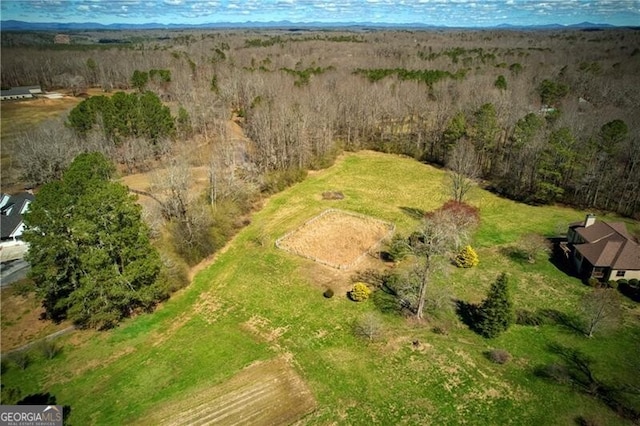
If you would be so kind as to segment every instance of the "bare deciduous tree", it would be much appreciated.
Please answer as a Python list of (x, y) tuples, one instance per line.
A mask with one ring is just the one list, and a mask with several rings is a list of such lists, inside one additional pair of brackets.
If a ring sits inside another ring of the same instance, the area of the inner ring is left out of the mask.
[(521, 238), (518, 244), (519, 248), (529, 263), (535, 263), (536, 258), (539, 254), (546, 253), (550, 252), (550, 245), (549, 241), (543, 236), (538, 234), (530, 233), (532, 234), (527, 234)]
[(74, 135), (66, 128), (61, 120), (50, 120), (22, 134), (15, 143), (12, 154), (24, 178), (32, 185), (38, 185), (61, 178), (62, 173), (81, 149)]
[(414, 268), (414, 272), (418, 279), (419, 285), (419, 292), (416, 310), (416, 318), (422, 318), (426, 300), (428, 284), (432, 275), (447, 259), (447, 255), (461, 247), (469, 239), (469, 229), (459, 226), (457, 222), (443, 210), (438, 210), (424, 220), (419, 230), (409, 238), (409, 245), (412, 253), (416, 259), (416, 264)]
[(597, 288), (584, 296), (581, 302), (580, 308), (585, 329), (585, 333), (590, 339), (598, 330), (613, 327), (619, 324), (622, 315), (620, 297), (616, 289), (608, 288)]
[(473, 185), (473, 180), (479, 176), (480, 170), (478, 156), (472, 143), (465, 139), (461, 139), (456, 145), (449, 156), (447, 166), (450, 170), (448, 174), (450, 193), (452, 199), (458, 202), (463, 202), (466, 195)]
[(364, 338), (370, 341), (373, 341), (379, 338), (382, 333), (383, 326), (382, 321), (380, 317), (374, 313), (369, 312), (371, 313), (367, 313), (359, 319), (354, 322), (353, 327), (353, 331), (356, 336)]

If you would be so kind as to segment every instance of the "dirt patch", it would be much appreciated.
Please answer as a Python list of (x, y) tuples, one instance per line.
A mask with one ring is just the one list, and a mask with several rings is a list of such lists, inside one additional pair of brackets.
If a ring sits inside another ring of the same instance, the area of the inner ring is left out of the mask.
[(255, 363), (247, 367), (226, 382), (215, 386), (202, 388), (174, 402), (162, 405), (143, 418), (138, 424), (147, 425), (181, 425), (204, 424), (227, 425), (287, 425), (292, 424), (313, 411), (316, 407), (316, 403), (309, 389), (303, 381), (284, 359), (280, 359)]
[(203, 320), (208, 324), (212, 324), (222, 317), (223, 317), (234, 309), (230, 306), (223, 305), (221, 301), (216, 298), (215, 295), (209, 292), (203, 292), (198, 299), (193, 308), (193, 311), (199, 315), (202, 320)]
[(346, 270), (352, 268), (377, 246), (382, 240), (393, 233), (395, 227), (391, 224), (371, 217), (333, 209), (329, 209), (310, 220), (298, 228), (279, 239), (276, 244), (279, 248), (334, 268)]

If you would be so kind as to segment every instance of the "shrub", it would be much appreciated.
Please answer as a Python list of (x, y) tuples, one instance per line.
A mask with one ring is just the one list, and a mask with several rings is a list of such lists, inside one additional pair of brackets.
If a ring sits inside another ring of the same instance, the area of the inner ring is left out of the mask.
[(502, 349), (494, 349), (486, 353), (487, 358), (494, 363), (499, 364), (504, 364), (508, 362), (511, 358), (511, 354), (507, 351)]
[[(453, 200), (449, 200), (440, 207), (437, 211), (439, 210), (443, 212), (451, 218), (458, 228), (463, 229), (474, 229), (480, 224), (480, 215), (479, 208), (466, 203)], [(436, 212), (431, 212), (426, 215), (431, 216)]]
[(640, 302), (640, 288), (637, 286), (632, 286), (630, 282), (634, 280), (630, 280), (628, 283), (620, 282), (618, 289), (622, 294), (631, 299), (637, 302)]
[(494, 83), (494, 86), (499, 89), (502, 90), (506, 90), (507, 88), (507, 83), (505, 78), (503, 75), (499, 75)]
[(628, 281), (628, 284), (633, 287), (638, 287), (640, 283), (640, 280), (633, 278)]
[(368, 299), (371, 293), (371, 291), (365, 283), (359, 282), (355, 283), (352, 289), (349, 294), (349, 297), (354, 301), (358, 302), (363, 301)]
[(330, 288), (328, 288), (324, 291), (323, 296), (328, 299), (329, 299), (333, 297), (334, 295), (334, 291)]
[(587, 281), (587, 283), (590, 287), (597, 288), (601, 286), (601, 284), (599, 280), (595, 278), (589, 278)]
[(45, 339), (38, 343), (37, 348), (46, 359), (52, 359), (62, 352), (62, 347), (54, 341)]
[(344, 195), (342, 192), (336, 191), (326, 191), (322, 193), (322, 196), (323, 200), (340, 200), (344, 199)]
[(410, 252), (410, 248), (408, 242), (404, 237), (399, 234), (395, 234), (391, 239), (388, 244), (388, 248), (387, 252), (391, 261), (396, 262), (400, 261), (407, 257)]
[(379, 311), (383, 313), (387, 313), (398, 314), (402, 312), (402, 307), (399, 299), (395, 296), (382, 290), (378, 290), (373, 292), (371, 298), (374, 304)]
[(533, 233), (529, 234), (525, 235), (519, 240), (518, 248), (525, 260), (526, 260), (530, 263), (535, 263), (536, 259), (539, 254), (551, 252), (549, 242), (544, 236)]
[(477, 254), (473, 248), (469, 245), (467, 245), (457, 254), (454, 260), (455, 265), (460, 268), (470, 268), (479, 265), (479, 259)]
[(616, 280), (609, 280), (607, 284), (608, 287), (613, 289), (617, 289), (619, 284)]
[(354, 334), (358, 337), (364, 338), (370, 341), (374, 341), (380, 337), (382, 333), (382, 322), (379, 316), (373, 313), (367, 313), (362, 317), (355, 322), (353, 326), (353, 330)]
[(35, 291), (35, 286), (34, 282), (30, 279), (26, 278), (15, 282), (11, 286), (13, 290), (14, 294), (21, 296), (25, 298), (31, 293)]
[(432, 330), (435, 334), (444, 335), (446, 335), (445, 336), (449, 334), (449, 330), (447, 326), (443, 324), (441, 324), (433, 327)]
[(10, 361), (17, 367), (21, 369), (21, 370), (25, 370), (31, 362), (31, 356), (27, 351), (21, 350), (11, 353), (9, 356)]

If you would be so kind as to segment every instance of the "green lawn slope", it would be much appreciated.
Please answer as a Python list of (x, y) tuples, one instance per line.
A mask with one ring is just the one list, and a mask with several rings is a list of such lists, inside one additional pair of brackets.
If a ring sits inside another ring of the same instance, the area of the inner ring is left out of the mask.
[[(395, 223), (400, 233), (407, 233), (419, 223), (409, 212), (433, 210), (447, 200), (443, 171), (406, 158), (370, 152), (343, 155), (333, 167), (314, 174), (288, 190), (272, 197), (209, 268), (197, 275), (193, 283), (153, 313), (129, 320), (117, 329), (105, 333), (79, 332), (63, 338), (64, 352), (50, 361), (37, 356), (24, 371), (12, 365), (1, 375), (4, 388), (19, 388), (22, 395), (47, 391), (56, 397), (57, 403), (71, 406), (70, 424), (119, 424), (143, 422), (146, 414), (193, 391), (220, 384), (253, 362), (282, 357), (302, 376), (316, 398), (318, 410), (303, 419), (303, 424), (390, 424), (568, 425), (580, 415), (605, 425), (630, 424), (603, 403), (570, 387), (548, 382), (534, 374), (539, 366), (562, 360), (554, 344), (576, 348), (592, 358), (591, 371), (602, 381), (640, 386), (640, 314), (636, 305), (625, 299), (625, 321), (617, 331), (591, 339), (558, 324), (535, 327), (515, 326), (497, 339), (487, 340), (470, 331), (458, 318), (452, 315), (420, 323), (396, 316), (383, 316), (383, 338), (371, 344), (352, 336), (352, 322), (376, 308), (370, 301), (356, 304), (338, 290), (332, 300), (321, 297), (327, 282), (343, 289), (350, 277), (275, 248), (275, 240), (329, 207), (352, 211)], [(481, 301), (493, 280), (503, 271), (509, 275), (516, 308), (551, 309), (574, 314), (580, 298), (589, 288), (555, 268), (545, 257), (532, 264), (508, 257), (508, 247), (525, 234), (534, 232), (553, 237), (570, 222), (581, 220), (586, 212), (560, 207), (532, 207), (504, 199), (475, 187), (468, 201), (481, 209), (481, 224), (473, 243), (480, 257), (480, 266), (460, 271), (452, 267), (432, 285), (449, 287), (453, 298), (475, 303)], [(494, 347), (510, 351), (513, 360), (503, 366), (491, 363), (483, 354)], [(322, 200), (322, 191), (342, 191), (344, 200)], [(434, 324), (448, 327), (448, 334), (433, 333)], [(626, 400), (638, 410), (638, 398)]]

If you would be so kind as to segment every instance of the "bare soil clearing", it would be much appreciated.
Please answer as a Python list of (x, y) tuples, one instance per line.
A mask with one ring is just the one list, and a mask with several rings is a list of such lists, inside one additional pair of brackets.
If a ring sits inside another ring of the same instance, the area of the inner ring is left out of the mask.
[(395, 228), (392, 224), (374, 218), (343, 211), (329, 209), (305, 223), (297, 229), (287, 234), (276, 242), (277, 247), (290, 252), (313, 260), (319, 263), (339, 269), (350, 269), (372, 250), (385, 238), (391, 235)]
[(293, 369), (282, 358), (269, 361), (255, 363), (247, 367), (226, 382), (216, 386), (196, 391), (177, 401), (170, 403), (142, 418), (141, 425), (170, 425), (174, 426), (185, 425), (259, 425), (272, 426), (292, 424), (315, 409), (316, 403), (309, 389)]

